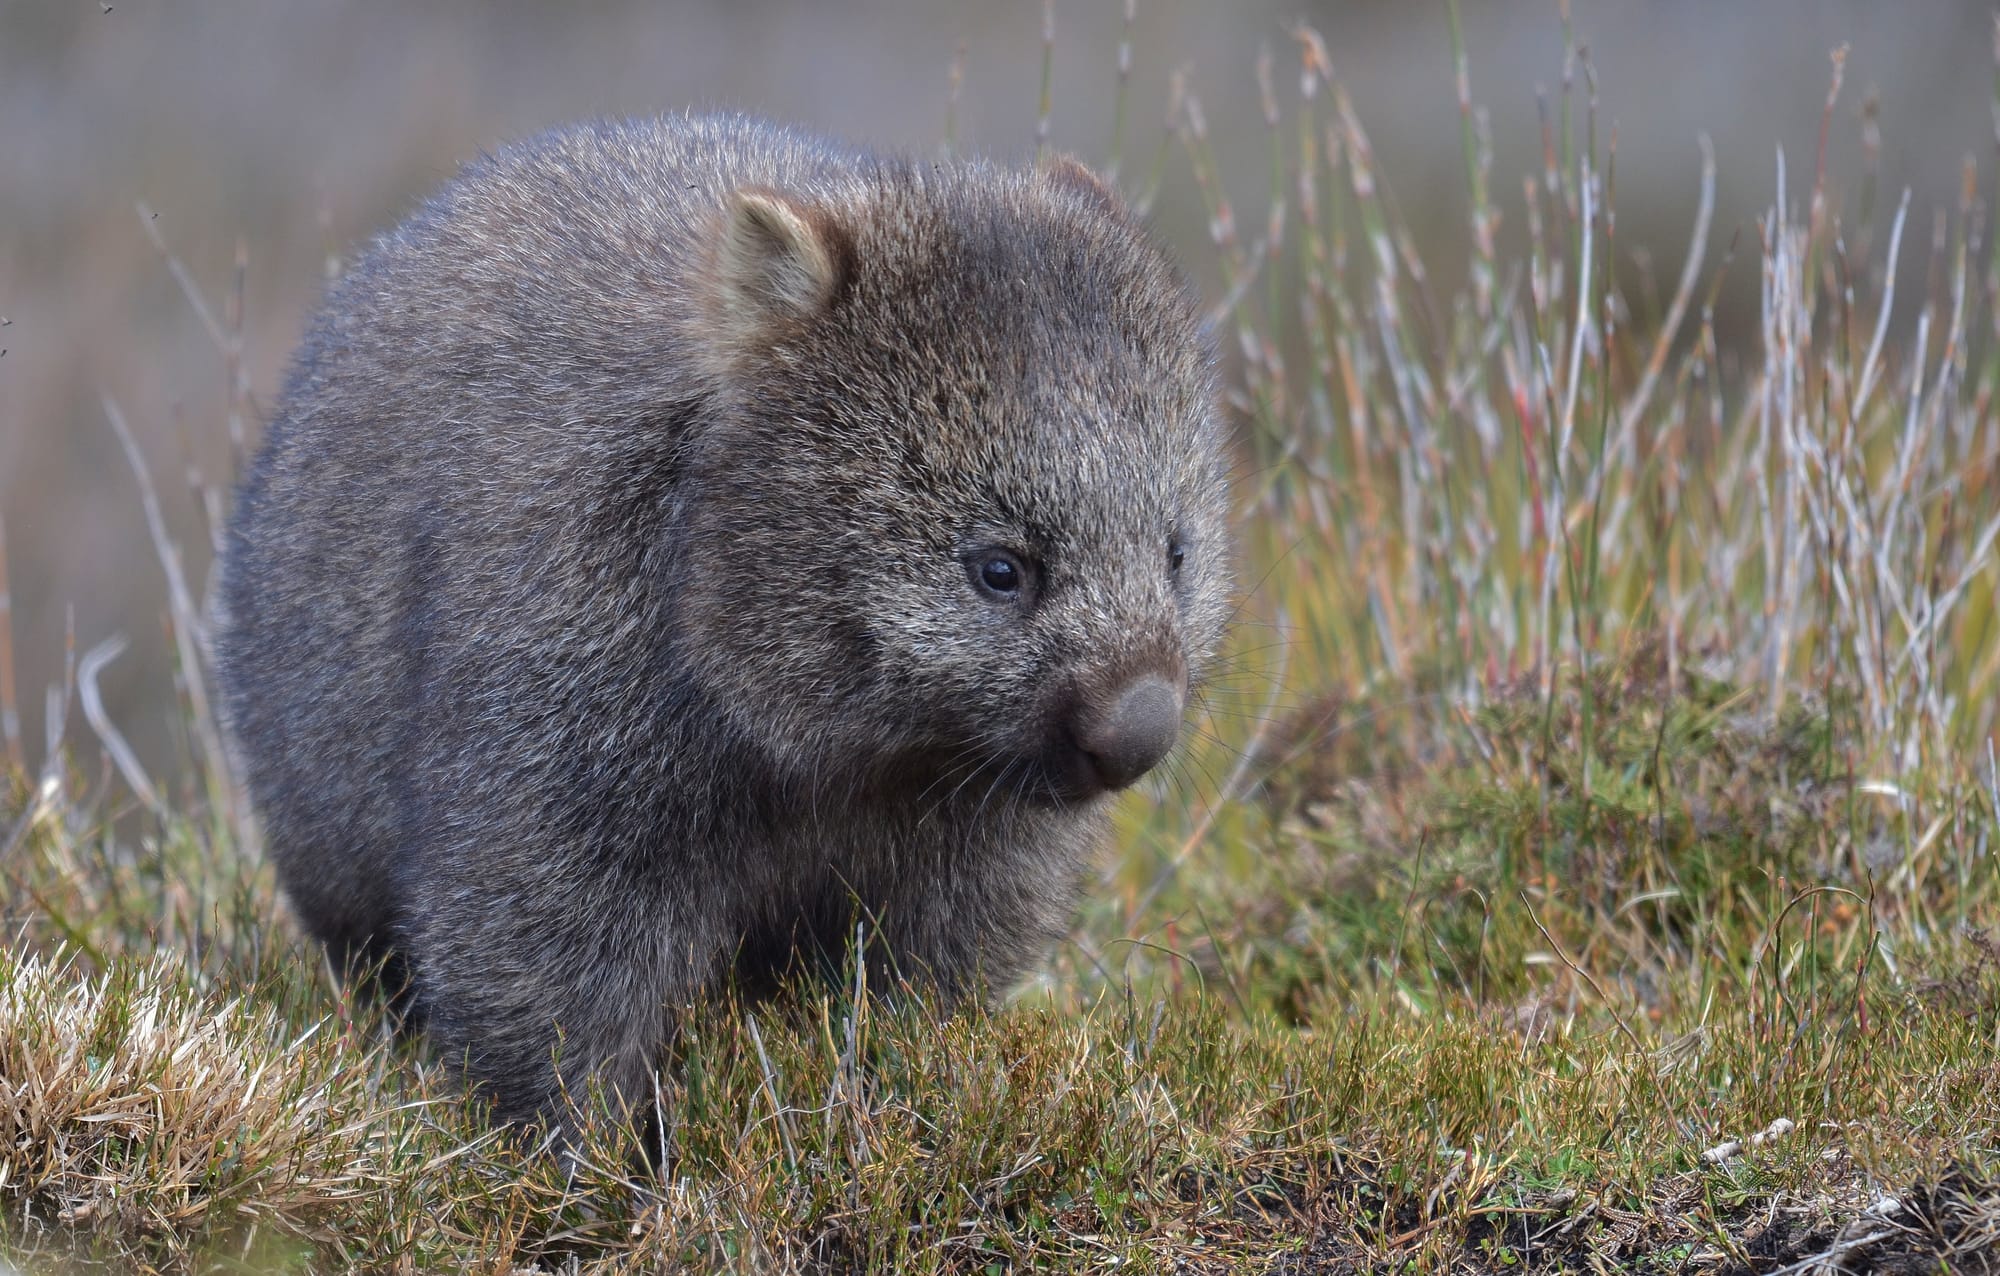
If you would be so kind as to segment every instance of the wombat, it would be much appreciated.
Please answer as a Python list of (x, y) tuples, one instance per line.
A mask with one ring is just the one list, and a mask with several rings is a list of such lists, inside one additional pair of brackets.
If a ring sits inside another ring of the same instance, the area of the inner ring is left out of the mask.
[(1226, 448), (1212, 359), (1190, 291), (1116, 194), (1073, 160), (1029, 170), (879, 154), (738, 116), (681, 116), (556, 130), (480, 158), (353, 262), (312, 321), (227, 525), (217, 655), (225, 713), (280, 881), (297, 915), (346, 971), (379, 970), (408, 1013), (509, 1119), (557, 1121), (593, 1079), (626, 1106), (650, 1094), (675, 1009), (731, 985), (766, 990), (803, 960), (849, 953), (858, 924), (874, 937), (866, 959), (953, 1002), (1007, 985), (1063, 932), (1113, 793), (1163, 761), (1223, 633), (1227, 611)]

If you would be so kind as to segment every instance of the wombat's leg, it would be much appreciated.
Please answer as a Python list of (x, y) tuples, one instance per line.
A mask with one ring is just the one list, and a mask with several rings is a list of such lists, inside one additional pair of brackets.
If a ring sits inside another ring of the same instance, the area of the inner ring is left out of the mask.
[[(619, 892), (608, 882), (474, 884), (463, 880), (434, 895), (414, 945), (417, 980), (429, 1029), (446, 1058), (463, 1058), (470, 1079), (491, 1094), (503, 1119), (567, 1125), (596, 1080), (621, 1118), (651, 1101), (654, 1069), (669, 1032), (668, 1010), (713, 977), (723, 949), (711, 919), (638, 892)], [(563, 861), (558, 848), (547, 855), (548, 862)]]
[(330, 939), (326, 945), (330, 962), (343, 981), (379, 998), (387, 1010), (399, 1037), (411, 1036), (422, 1030), (423, 1024), (417, 1010), (407, 962), (382, 934), (373, 934), (361, 940), (344, 938)]
[(886, 977), (932, 988), (946, 1009), (1002, 992), (1043, 956), (1065, 931), (1078, 888), (1074, 858), (1031, 855), (1021, 857), (1035, 862), (987, 862), (974, 871), (962, 867), (942, 882), (920, 875), (889, 896), (870, 922), (871, 983), (884, 964)]

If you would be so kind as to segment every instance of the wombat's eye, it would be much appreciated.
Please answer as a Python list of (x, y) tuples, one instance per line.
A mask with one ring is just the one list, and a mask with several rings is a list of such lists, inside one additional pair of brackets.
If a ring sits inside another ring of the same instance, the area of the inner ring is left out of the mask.
[(976, 552), (967, 562), (974, 585), (981, 592), (994, 599), (1010, 601), (1018, 599), (1027, 582), (1027, 569), (1017, 557), (1005, 550), (989, 549)]
[(1170, 538), (1168, 545), (1168, 566), (1171, 574), (1178, 576), (1184, 564), (1185, 556), (1185, 547), (1179, 537)]

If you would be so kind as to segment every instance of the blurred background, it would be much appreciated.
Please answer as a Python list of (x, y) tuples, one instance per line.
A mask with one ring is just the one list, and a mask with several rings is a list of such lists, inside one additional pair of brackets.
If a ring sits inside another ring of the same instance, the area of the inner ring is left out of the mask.
[[(580, 116), (733, 106), (891, 147), (937, 149), (953, 119), (961, 148), (1021, 161), (1034, 151), (1043, 51), (1041, 0), (714, 0), (677, 4), (295, 3), (243, 0), (0, 0), (0, 510), (12, 587), (14, 656), (29, 765), (43, 755), (45, 688), (60, 680), (70, 616), (79, 650), (119, 632), (133, 641), (101, 679), (106, 708), (156, 775), (173, 775), (180, 746), (163, 580), (135, 482), (101, 400), (121, 404), (160, 491), (165, 522), (197, 585), (207, 577), (209, 526), (190, 479), (227, 480), (233, 404), (252, 443), (293, 344), (328, 272), (484, 146)], [(1957, 205), (1962, 163), (1976, 157), (1991, 190), (1994, 15), (1985, 6), (1941, 0), (1894, 6), (1860, 0), (1576, 0), (1571, 19), (1596, 80), (1601, 129), (1617, 126), (1616, 193), (1620, 269), (1649, 260), (1666, 293), (1679, 273), (1699, 187), (1698, 134), (1712, 137), (1719, 167), (1711, 268), (1734, 233), (1754, 245), (1757, 219), (1775, 198), (1775, 152), (1787, 152), (1792, 205), (1805, 207), (1834, 47), (1851, 46), (1829, 154), (1832, 190), (1852, 191), (1864, 166), (1863, 103), (1879, 100), (1883, 199), (1913, 191), (1905, 269), (1923, 272), (1932, 214)], [(1122, 172), (1128, 189), (1145, 187), (1161, 149), (1174, 75), (1198, 98), (1241, 225), (1259, 225), (1268, 204), (1269, 152), (1255, 69), (1261, 49), (1273, 53), (1277, 93), (1297, 95), (1297, 22), (1320, 30), (1442, 297), (1456, 292), (1466, 254), (1466, 181), (1444, 3), (1140, 0), (1134, 25)], [(1464, 0), (1474, 102), (1490, 111), (1505, 260), (1522, 221), (1521, 178), (1541, 171), (1538, 94), (1562, 91), (1563, 31), (1555, 0)], [(1110, 157), (1123, 0), (1057, 0), (1050, 143), (1098, 164)], [(1183, 155), (1169, 148), (1152, 216), (1207, 293), (1218, 291), (1204, 213)], [(1756, 341), (1755, 253), (1746, 250), (1723, 291), (1723, 344)], [(226, 328), (241, 295), (241, 363), (233, 370), (174, 270)], [(951, 110), (954, 53), (964, 47), (964, 80)]]

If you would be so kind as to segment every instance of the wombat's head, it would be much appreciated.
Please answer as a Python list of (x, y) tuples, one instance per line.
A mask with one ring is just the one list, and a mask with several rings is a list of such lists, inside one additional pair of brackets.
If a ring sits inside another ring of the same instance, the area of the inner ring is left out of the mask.
[(1191, 690), (1216, 651), (1227, 612), (1226, 460), (1209, 354), (1189, 292), (1113, 193), (1081, 167), (1064, 160), (1037, 173), (1011, 174), (977, 166), (886, 165), (845, 189), (737, 190), (711, 226), (698, 344), (725, 411), (692, 456), (699, 475), (682, 592), (686, 657), (738, 723), (804, 776), (914, 784), (980, 801), (1007, 790), (1048, 803), (1080, 802), (1132, 783), (1175, 745)]

